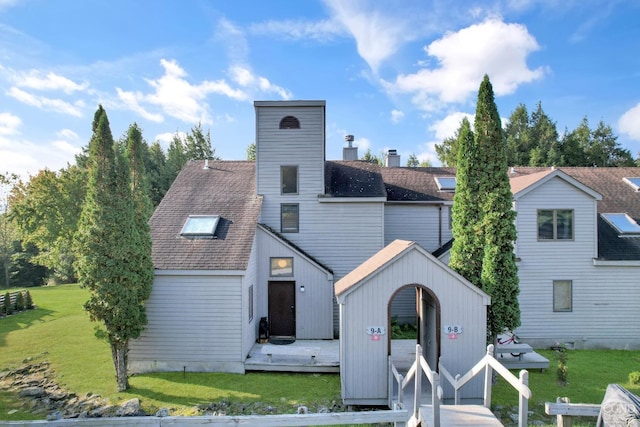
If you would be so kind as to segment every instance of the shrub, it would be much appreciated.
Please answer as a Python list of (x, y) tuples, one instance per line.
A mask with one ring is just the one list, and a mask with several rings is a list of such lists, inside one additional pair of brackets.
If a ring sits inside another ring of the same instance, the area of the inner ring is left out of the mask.
[(30, 293), (28, 290), (25, 292), (25, 296), (24, 303), (25, 309), (29, 310), (34, 308), (33, 301)]
[(5, 293), (4, 304), (4, 313), (7, 315), (9, 315), (13, 313), (13, 306), (11, 303), (10, 295), (9, 292), (7, 292)]
[(634, 371), (629, 374), (629, 383), (633, 385), (640, 385), (640, 371)]
[(25, 307), (23, 294), (20, 290), (18, 293), (17, 291), (16, 297), (14, 303), (15, 311), (18, 312), (23, 311)]
[(557, 381), (558, 385), (563, 386), (568, 386), (568, 368), (566, 364), (567, 360), (567, 347), (563, 344), (559, 344), (553, 348), (555, 352), (558, 363), (557, 371)]

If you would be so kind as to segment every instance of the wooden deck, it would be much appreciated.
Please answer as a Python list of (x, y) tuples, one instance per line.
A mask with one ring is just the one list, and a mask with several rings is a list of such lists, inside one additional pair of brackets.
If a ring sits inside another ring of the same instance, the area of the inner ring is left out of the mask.
[[(458, 427), (462, 426), (487, 427), (499, 427), (503, 425), (488, 408), (481, 405), (441, 405), (440, 421), (440, 425), (444, 427)], [(427, 426), (433, 425), (433, 412), (430, 405), (421, 405), (420, 411), (422, 419)]]
[(534, 351), (531, 351), (515, 357), (508, 353), (504, 353), (497, 355), (496, 359), (509, 369), (528, 369), (526, 370), (539, 369), (543, 371), (549, 368), (549, 360)]
[(264, 344), (255, 343), (245, 362), (245, 371), (309, 372), (322, 373), (338, 373), (340, 368), (339, 353), (339, 340), (297, 340), (293, 343), (284, 345)]

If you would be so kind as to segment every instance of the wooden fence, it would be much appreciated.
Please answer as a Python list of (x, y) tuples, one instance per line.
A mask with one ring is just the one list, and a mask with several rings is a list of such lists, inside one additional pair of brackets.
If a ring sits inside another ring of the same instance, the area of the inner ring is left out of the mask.
[[(10, 302), (14, 307), (15, 305), (16, 298), (19, 293), (21, 293), (24, 297), (27, 291), (25, 290), (18, 290), (20, 291), (16, 291), (9, 293), (10, 298)], [(1, 292), (0, 290), (0, 315), (2, 312), (2, 307), (4, 307), (5, 298), (6, 292)]]

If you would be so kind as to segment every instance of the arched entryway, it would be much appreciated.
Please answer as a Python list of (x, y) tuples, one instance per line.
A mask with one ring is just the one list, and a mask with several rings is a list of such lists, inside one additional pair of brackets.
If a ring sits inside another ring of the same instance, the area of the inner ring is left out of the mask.
[[(400, 287), (393, 293), (388, 303), (388, 329), (391, 333), (387, 334), (389, 355), (393, 360), (398, 361), (397, 366), (402, 368), (409, 362), (413, 363), (415, 359), (415, 345), (420, 344), (423, 349), (423, 355), (432, 369), (437, 370), (437, 362), (441, 353), (440, 341), (441, 319), (441, 309), (439, 300), (433, 291), (424, 285), (415, 283)], [(403, 339), (393, 335), (396, 328), (404, 332), (403, 336), (411, 335), (413, 339), (409, 338)], [(415, 334), (410, 333), (415, 329)]]

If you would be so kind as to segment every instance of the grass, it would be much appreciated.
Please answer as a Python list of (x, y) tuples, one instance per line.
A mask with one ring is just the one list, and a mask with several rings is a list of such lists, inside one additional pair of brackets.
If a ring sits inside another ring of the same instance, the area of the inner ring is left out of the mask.
[[(107, 343), (95, 338), (93, 331), (94, 325), (81, 307), (89, 295), (75, 284), (54, 287), (29, 288), (37, 309), (0, 319), (0, 371), (21, 366), (26, 359), (47, 360), (56, 374), (57, 381), (66, 389), (80, 395), (90, 392), (108, 398), (112, 404), (138, 396), (146, 411), (151, 414), (160, 408), (169, 408), (172, 415), (187, 415), (195, 413), (194, 406), (219, 401), (240, 402), (248, 405), (256, 401), (272, 406), (280, 413), (293, 413), (298, 405), (304, 405), (314, 412), (318, 404), (329, 406), (341, 400), (339, 375), (326, 374), (250, 373), (245, 375), (214, 373), (162, 373), (139, 375), (130, 378), (131, 389), (123, 393), (116, 392), (114, 371)], [(629, 384), (629, 373), (640, 367), (640, 351), (582, 350), (568, 352), (568, 386), (562, 387), (556, 383), (556, 359), (553, 351), (540, 351), (550, 362), (550, 369), (544, 372), (530, 371), (529, 382), (533, 395), (528, 407), (536, 413), (529, 419), (542, 421), (549, 425), (555, 425), (555, 419), (544, 415), (544, 401), (554, 401), (559, 396), (567, 396), (575, 403), (600, 403), (608, 383), (618, 383), (636, 394), (640, 394), (640, 385)], [(16, 397), (6, 392), (0, 392), (0, 420), (21, 420), (36, 418), (22, 408)], [(503, 380), (499, 380), (493, 391), (492, 405), (509, 408), (518, 406), (517, 392)], [(587, 419), (573, 425), (595, 426), (595, 419)]]
[[(607, 385), (611, 383), (618, 383), (636, 395), (640, 395), (640, 385), (629, 383), (629, 374), (640, 365), (640, 351), (610, 350), (569, 350), (566, 364), (568, 368), (568, 385), (562, 386), (557, 383), (557, 358), (555, 352), (548, 350), (536, 350), (550, 361), (550, 368), (543, 372), (533, 370), (529, 372), (529, 386), (532, 391), (532, 398), (529, 403), (529, 409), (535, 412), (533, 419), (543, 420), (555, 426), (555, 417), (544, 416), (544, 402), (555, 402), (557, 397), (568, 397), (572, 403), (592, 403), (599, 404), (603, 399)], [(518, 396), (516, 390), (503, 380), (499, 380), (492, 393), (492, 407), (501, 406), (506, 408), (517, 407), (518, 403)], [(573, 425), (595, 426), (596, 418), (583, 418), (580, 424)], [(518, 371), (512, 372), (518, 377)]]
[[(318, 404), (329, 406), (340, 401), (340, 384), (338, 375), (274, 373), (252, 373), (244, 375), (219, 373), (160, 373), (134, 376), (130, 378), (131, 389), (119, 394), (116, 389), (115, 376), (108, 345), (94, 337), (94, 325), (82, 307), (89, 295), (74, 284), (30, 289), (36, 309), (0, 319), (0, 371), (20, 367), (26, 359), (49, 361), (59, 383), (66, 389), (80, 395), (88, 393), (98, 394), (116, 403), (135, 397), (139, 397), (145, 410), (150, 414), (161, 408), (169, 408), (172, 415), (190, 414), (195, 413), (193, 407), (220, 400), (239, 401), (247, 404), (258, 401), (275, 408), (280, 413), (294, 413), (298, 405), (308, 406), (312, 411)], [(0, 419), (17, 420), (34, 417), (21, 411), (15, 412), (20, 407), (16, 397), (4, 392), (0, 397)]]

